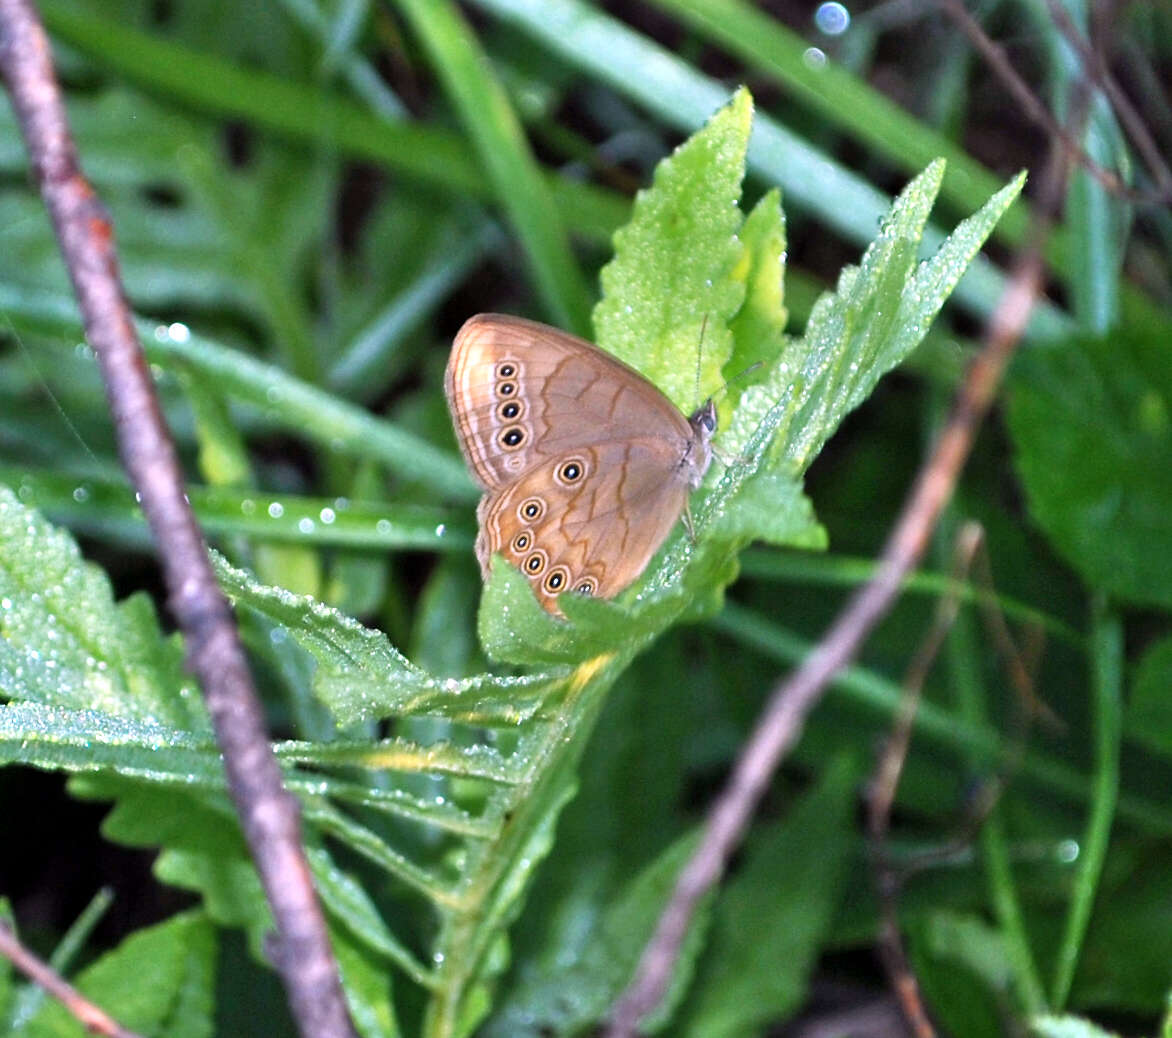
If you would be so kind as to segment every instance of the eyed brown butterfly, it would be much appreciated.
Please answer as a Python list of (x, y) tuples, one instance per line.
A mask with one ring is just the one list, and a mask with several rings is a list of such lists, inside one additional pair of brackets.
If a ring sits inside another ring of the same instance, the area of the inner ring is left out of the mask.
[(526, 576), (543, 608), (557, 614), (556, 596), (566, 591), (611, 598), (640, 575), (685, 509), (690, 492), (699, 485), (711, 461), (710, 440), (716, 428), (716, 410), (710, 399), (688, 419), (650, 380), (589, 342), (543, 324), (505, 315), (483, 313), (468, 320), (456, 335), (446, 371), (445, 390), (462, 453), (484, 492), (477, 510), (479, 528), (475, 551), (486, 579), (492, 554), (499, 553)]

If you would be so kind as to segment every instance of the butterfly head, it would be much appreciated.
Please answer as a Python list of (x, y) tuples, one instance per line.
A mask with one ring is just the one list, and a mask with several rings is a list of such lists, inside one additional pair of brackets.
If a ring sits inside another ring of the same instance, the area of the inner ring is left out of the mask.
[(699, 487), (711, 462), (712, 454), (710, 442), (717, 428), (717, 416), (715, 403), (711, 397), (692, 414), (689, 420), (693, 435), (683, 462), (689, 470), (689, 483), (694, 488)]

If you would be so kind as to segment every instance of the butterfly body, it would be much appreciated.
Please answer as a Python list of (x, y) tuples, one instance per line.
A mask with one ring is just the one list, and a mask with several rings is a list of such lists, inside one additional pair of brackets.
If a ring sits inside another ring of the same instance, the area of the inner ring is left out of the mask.
[(461, 449), (484, 494), (478, 508), (477, 556), (486, 578), (492, 554), (499, 553), (525, 574), (544, 608), (557, 613), (556, 598), (565, 590), (611, 598), (638, 577), (684, 511), (690, 491), (699, 485), (711, 460), (709, 442), (717, 421), (711, 400), (688, 419), (648, 379), (599, 348), (579, 338), (538, 323), (504, 315), (484, 314), (469, 319), (457, 334), (446, 371), (445, 389)]

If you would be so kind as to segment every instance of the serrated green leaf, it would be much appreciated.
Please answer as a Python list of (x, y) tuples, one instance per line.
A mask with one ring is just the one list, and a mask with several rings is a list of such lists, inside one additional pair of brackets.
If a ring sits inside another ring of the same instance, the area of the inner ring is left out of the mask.
[(1172, 355), (1166, 341), (1144, 338), (1122, 329), (1103, 339), (1077, 339), (1025, 351), (1013, 369), (1008, 415), (1017, 468), (1026, 489), (1030, 513), (1062, 556), (1089, 584), (1133, 603), (1172, 606), (1172, 487), (1166, 477), (1172, 470)]
[(748, 1034), (793, 1010), (802, 1000), (808, 978), (847, 881), (851, 826), (859, 768), (851, 758), (842, 754), (827, 769), (817, 785), (783, 820), (748, 842), (743, 863), (715, 905), (711, 939), (696, 984), (674, 1032), (694, 1038), (711, 1038), (732, 1034)]
[(216, 789), (223, 784), (223, 774), (219, 754), (210, 736), (190, 733), (145, 722), (128, 721), (111, 714), (85, 710), (74, 711), (32, 703), (0, 704), (0, 761), (79, 772), (112, 769), (123, 774), (163, 783), (190, 784)]
[(714, 522), (711, 536), (740, 544), (755, 540), (777, 545), (823, 551), (827, 546), (826, 531), (816, 519), (812, 503), (802, 492), (800, 484), (793, 478), (781, 472), (771, 471), (761, 473), (746, 483), (731, 505)]
[[(80, 974), (75, 983), (81, 992), (131, 1030), (177, 1038), (208, 1038), (213, 1034), (214, 974), (216, 947), (214, 930), (201, 912), (189, 912), (135, 933)], [(87, 1029), (59, 1003), (50, 1002), (19, 1032), (27, 1038), (83, 1038)]]
[(764, 195), (746, 218), (740, 232), (744, 252), (733, 274), (746, 285), (744, 302), (730, 324), (733, 340), (733, 352), (723, 371), (728, 391), (720, 403), (730, 414), (734, 413), (740, 398), (747, 387), (762, 379), (783, 348), (782, 335), (789, 316), (784, 304), (784, 284), (786, 241), (785, 217), (781, 205), (780, 193), (775, 187)]
[(652, 187), (639, 193), (630, 222), (615, 234), (615, 256), (601, 272), (603, 298), (594, 309), (593, 320), (598, 344), (649, 377), (683, 412), (690, 412), (722, 385), (721, 373), (733, 349), (727, 325), (744, 300), (744, 282), (733, 275), (741, 255), (739, 202), (752, 115), (752, 97), (742, 88), (725, 107), (657, 167)]
[(0, 484), (0, 692), (13, 701), (44, 704), (71, 712), (90, 711), (123, 722), (141, 721), (207, 733), (211, 728), (195, 685), (182, 671), (182, 649), (178, 638), (163, 639), (150, 599), (140, 594), (117, 606), (104, 572), (82, 559), (73, 539), (21, 504), (11, 489)]
[(943, 174), (943, 165), (937, 162), (909, 184), (893, 204), (874, 243), (867, 249), (859, 267), (844, 269), (834, 294), (823, 295), (813, 309), (802, 338), (789, 343), (765, 382), (746, 391), (728, 434), (721, 442), (725, 451), (739, 451), (763, 415), (788, 395), (792, 397), (792, 415), (774, 451), (794, 471), (802, 473), (845, 415), (869, 395), (880, 376), (902, 360), (921, 341), (932, 320), (1001, 215), (1021, 190), (1025, 177), (1016, 178), (949, 236), (931, 260), (914, 267), (923, 230)]
[(390, 642), (385, 633), (367, 628), (352, 618), (316, 600), (262, 584), (217, 556), (214, 560), (219, 583), (232, 598), (264, 616), (305, 649), (318, 664), (313, 679), (314, 693), (331, 709), (342, 726), (392, 715), (433, 715), (480, 723), (516, 723), (534, 714), (549, 691), (549, 679), (539, 675), (520, 679), (482, 675), (464, 679), (438, 679), (410, 662)]

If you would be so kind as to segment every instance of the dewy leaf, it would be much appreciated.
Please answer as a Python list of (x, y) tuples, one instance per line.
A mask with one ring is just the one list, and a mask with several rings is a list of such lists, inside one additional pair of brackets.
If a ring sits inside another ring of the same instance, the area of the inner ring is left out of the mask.
[[(762, 197), (745, 220), (740, 235), (744, 249), (733, 275), (745, 283), (746, 291), (743, 304), (730, 326), (734, 342), (733, 352), (723, 372), (728, 392), (721, 398), (721, 405), (730, 415), (735, 411), (740, 397), (748, 386), (762, 379), (782, 349), (782, 336), (788, 317), (784, 302), (784, 277), (786, 246), (785, 216), (781, 208), (780, 192), (775, 188)], [(754, 371), (754, 365), (761, 365), (763, 369)]]
[(83, 560), (73, 539), (22, 504), (10, 489), (0, 484), (0, 693), (11, 700), (115, 716), (121, 721), (139, 721), (207, 733), (210, 728), (198, 691), (182, 670), (182, 650), (178, 637), (164, 639), (149, 599), (140, 594), (116, 605), (105, 573)]
[(782, 823), (748, 844), (744, 862), (716, 903), (710, 946), (703, 960), (693, 997), (684, 1006), (685, 1027), (672, 1030), (692, 1038), (712, 1038), (733, 1034), (749, 1034), (792, 1011), (804, 997), (807, 978), (843, 892), (851, 846), (850, 836), (858, 769), (851, 757), (841, 756), (830, 765), (816, 788), (801, 801)]
[[(752, 115), (752, 97), (743, 88), (708, 123), (657, 166), (652, 187), (638, 194), (630, 223), (615, 233), (615, 257), (601, 271), (603, 298), (593, 312), (597, 343), (648, 376), (684, 413), (690, 413), (722, 385), (721, 373), (733, 348), (727, 324), (742, 304), (745, 282), (733, 275), (741, 255), (739, 202)], [(697, 359), (700, 379), (697, 394)]]
[(231, 597), (269, 619), (310, 654), (318, 664), (313, 679), (314, 691), (343, 725), (394, 715), (423, 714), (441, 716), (480, 724), (517, 723), (531, 716), (539, 707), (550, 686), (544, 675), (516, 678), (482, 675), (465, 679), (437, 679), (406, 659), (382, 632), (366, 628), (356, 620), (312, 598), (262, 584), (216, 555), (213, 559), (220, 584)]
[(490, 579), (485, 586), (478, 615), (478, 632), (486, 655), (497, 661), (524, 665), (578, 663), (593, 656), (611, 655), (619, 645), (626, 650), (654, 635), (679, 609), (641, 609), (635, 614), (617, 602), (568, 594), (561, 597), (560, 604), (569, 622), (553, 618), (538, 604), (526, 579), (513, 567), (497, 557), (494, 562)]
[(1012, 372), (1008, 415), (1018, 471), (1025, 487), (1031, 515), (1065, 559), (1091, 585), (1134, 603), (1172, 607), (1172, 378), (1172, 354), (1167, 343), (1118, 329), (1107, 338), (1072, 340), (1022, 352)]
[(904, 359), (920, 341), (967, 265), (1025, 182), (1020, 175), (952, 233), (933, 258), (914, 269), (923, 230), (943, 174), (943, 163), (938, 161), (913, 180), (895, 202), (859, 266), (842, 271), (835, 293), (823, 295), (815, 305), (802, 338), (789, 343), (765, 382), (746, 391), (722, 448), (727, 451), (740, 451), (754, 428), (768, 410), (789, 394), (793, 397), (792, 417), (774, 450), (789, 471), (803, 472), (846, 414), (864, 400), (883, 373)]
[(714, 523), (713, 536), (735, 542), (758, 540), (782, 546), (821, 551), (826, 549), (828, 541), (825, 529), (817, 521), (812, 504), (795, 479), (780, 472), (768, 471), (748, 480), (743, 489), (734, 499), (734, 505), (721, 513)]

